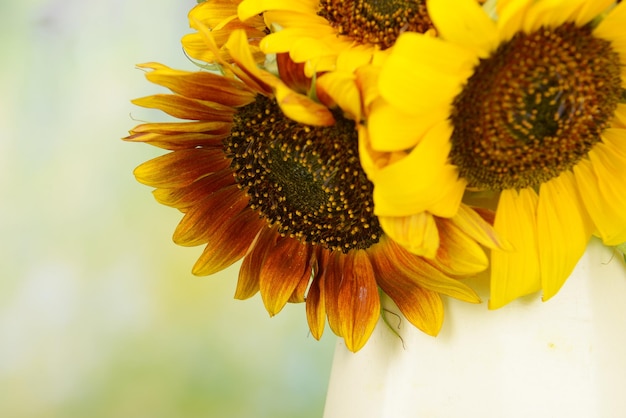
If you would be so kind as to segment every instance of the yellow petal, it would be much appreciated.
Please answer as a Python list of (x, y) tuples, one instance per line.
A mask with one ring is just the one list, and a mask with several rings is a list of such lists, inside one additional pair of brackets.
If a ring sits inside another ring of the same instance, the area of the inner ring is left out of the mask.
[(208, 27), (213, 28), (224, 20), (229, 18), (236, 17), (236, 12), (237, 8), (236, 4), (229, 0), (212, 0), (210, 1), (202, 2), (193, 7), (188, 14), (190, 22), (193, 28), (194, 19), (200, 21), (207, 25)]
[(603, 132), (604, 143), (597, 143), (589, 153), (590, 161), (581, 161), (573, 169), (583, 202), (600, 236), (606, 245), (618, 245), (626, 240), (626, 191), (626, 156), (622, 146), (626, 130), (620, 129), (608, 129)]
[(600, 22), (594, 30), (593, 35), (602, 38), (611, 42), (613, 48), (622, 52), (622, 63), (624, 60), (624, 51), (626, 51), (626, 37), (623, 36), (624, 27), (624, 23), (626, 20), (626, 2), (621, 2), (614, 7)]
[(576, 25), (582, 26), (588, 23), (600, 15), (604, 12), (616, 2), (613, 0), (596, 0), (592, 1), (584, 1), (580, 9), (577, 14), (576, 21)]
[[(389, 152), (409, 149), (415, 146), (428, 131), (434, 126), (447, 118), (449, 111), (446, 107), (441, 106), (418, 114), (408, 113), (401, 109), (393, 106), (382, 99), (374, 101), (371, 106), (370, 115), (367, 124), (370, 135), (372, 148), (378, 151), (385, 151)], [(391, 131), (390, 126), (395, 128)]]
[(429, 335), (434, 336), (438, 335), (443, 323), (444, 317), (444, 309), (442, 300), (438, 293), (421, 287), (411, 280), (403, 276), (399, 276), (393, 280), (382, 280), (380, 283), (382, 289), (394, 302), (409, 322), (417, 328)]
[(475, 274), (486, 269), (489, 263), (488, 258), (483, 249), (478, 243), (461, 228), (458, 227), (451, 219), (440, 218), (437, 223), (437, 227), (441, 243), (432, 264), (440, 267), (446, 273), (453, 275), (462, 275)]
[(262, 13), (264, 11), (273, 9), (286, 10), (310, 14), (315, 14), (317, 9), (318, 4), (317, 0), (243, 0), (238, 7), (238, 12), (239, 18), (243, 21)]
[(409, 154), (408, 156), (377, 171), (373, 179), (374, 187), (373, 196), (376, 214), (380, 216), (409, 216), (421, 212), (428, 211), (438, 216), (447, 217), (454, 216), (460, 203), (465, 185), (465, 181), (458, 178), (458, 174), (455, 167), (448, 164), (447, 160), (450, 144), (448, 140), (452, 129), (446, 121), (433, 127)]
[(581, 0), (570, 0), (566, 1), (558, 0), (541, 0), (533, 3), (527, 10), (522, 23), (522, 29), (527, 33), (533, 32), (538, 30), (542, 27), (557, 27), (568, 21), (574, 20), (576, 13), (581, 6)]
[(498, 248), (504, 250), (512, 250), (512, 246), (498, 235), (493, 226), (486, 221), (473, 209), (465, 204), (461, 204), (458, 213), (450, 219), (459, 229), (482, 245), (488, 248)]
[(451, 2), (450, 0), (427, 0), (427, 9), (440, 37), (474, 51), (477, 55), (484, 58), (497, 46), (497, 33), (495, 23), (483, 10), (476, 0), (460, 0)]
[(379, 87), (381, 95), (396, 107), (413, 114), (431, 110), (436, 107), (441, 106), (448, 108), (455, 96), (459, 94), (465, 81), (471, 75), (473, 67), (477, 61), (475, 56), (469, 51), (451, 43), (447, 43), (439, 39), (415, 33), (404, 33), (398, 39), (380, 72)]
[(513, 0), (509, 1), (498, 1), (496, 5), (498, 17), (497, 24), (499, 31), (499, 38), (500, 42), (504, 42), (508, 41), (517, 33), (521, 30), (527, 9), (532, 5), (532, 2), (528, 0)]
[(498, 205), (494, 226), (496, 232), (514, 247), (513, 251), (506, 252), (498, 249), (492, 249), (491, 294), (489, 309), (497, 309), (519, 297), (538, 291), (541, 287), (539, 259), (537, 246), (536, 215), (538, 196), (532, 189), (523, 189), (518, 192), (514, 190), (506, 190), (502, 191)]
[(281, 82), (275, 85), (275, 93), (277, 102), (285, 115), (291, 119), (303, 124), (317, 126), (330, 126), (334, 124), (335, 120), (330, 110), (325, 106), (316, 102), (304, 95), (295, 92)]
[(573, 270), (585, 250), (592, 233), (593, 225), (579, 197), (573, 173), (564, 171), (560, 176), (541, 185), (537, 210), (537, 222), (538, 244), (541, 269), (541, 275), (544, 301), (548, 300), (558, 292)]
[(411, 253), (429, 258), (434, 258), (437, 253), (440, 241), (438, 228), (433, 216), (427, 212), (422, 212), (411, 216), (399, 217), (389, 217), (381, 216), (378, 218), (382, 228), (389, 237), (405, 248)]
[(356, 77), (354, 74), (341, 71), (336, 71), (324, 74), (318, 78), (317, 83), (318, 95), (322, 92), (332, 98), (339, 108), (346, 112), (356, 121), (360, 121), (362, 112), (361, 107), (360, 93), (356, 84)]

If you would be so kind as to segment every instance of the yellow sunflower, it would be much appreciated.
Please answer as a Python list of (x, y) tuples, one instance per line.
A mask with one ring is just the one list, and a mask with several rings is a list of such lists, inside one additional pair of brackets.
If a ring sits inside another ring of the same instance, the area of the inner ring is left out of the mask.
[(278, 30), (261, 40), (261, 49), (266, 53), (288, 52), (295, 62), (305, 63), (306, 74), (310, 77), (315, 73), (334, 70), (339, 56), (354, 63), (355, 67), (369, 61), (371, 54), (378, 50), (383, 50), (392, 46), (399, 34), (404, 31), (413, 31), (423, 33), (432, 31), (432, 24), (427, 13), (424, 0), (354, 1), (332, 0), (243, 0), (239, 8), (239, 16), (241, 20), (246, 21), (262, 13), (268, 26)]
[[(377, 213), (401, 217), (443, 207), (456, 208), (462, 195), (493, 195), (497, 205), (494, 228), (501, 238), (510, 243), (514, 251), (492, 250), (490, 308), (497, 308), (521, 296), (542, 290), (544, 301), (556, 294), (572, 271), (593, 233), (610, 246), (626, 242), (626, 30), (626, 4), (603, 0), (521, 0), (499, 1), (496, 5), (497, 20), (493, 20), (472, 0), (427, 0), (427, 7), (439, 35), (438, 39), (409, 33), (400, 36), (378, 75), (378, 97), (372, 100), (372, 111), (368, 123), (369, 145), (373, 151), (395, 154), (398, 158), (379, 168), (373, 177)], [(418, 197), (406, 197), (404, 178), (422, 178), (413, 189), (426, 191)], [(422, 175), (430, 171), (435, 179), (431, 188)]]
[[(458, 220), (438, 220), (441, 244), (434, 259), (425, 259), (412, 254), (384, 235), (373, 210), (372, 186), (360, 166), (355, 122), (333, 109), (330, 122), (318, 103), (292, 92), (281, 101), (276, 92), (280, 82), (255, 66), (243, 32), (235, 31), (225, 46), (234, 63), (225, 65), (233, 77), (204, 72), (178, 71), (156, 63), (142, 65), (150, 81), (170, 89), (175, 94), (161, 94), (135, 100), (136, 105), (160, 109), (184, 122), (142, 124), (134, 128), (125, 140), (150, 144), (172, 151), (139, 166), (134, 172), (139, 182), (156, 188), (154, 195), (160, 203), (179, 209), (184, 215), (174, 234), (173, 241), (182, 246), (207, 245), (192, 270), (195, 275), (208, 275), (219, 271), (242, 259), (235, 297), (243, 300), (259, 292), (269, 314), (274, 316), (289, 302), (306, 302), (307, 319), (313, 336), (320, 339), (327, 319), (332, 331), (342, 337), (350, 350), (357, 351), (365, 344), (380, 316), (379, 288), (389, 295), (409, 321), (427, 334), (437, 335), (443, 320), (442, 294), (473, 303), (479, 302), (478, 296), (457, 278), (486, 269), (487, 258), (477, 243), (460, 230)], [(488, 224), (474, 213), (458, 215), (467, 224), (475, 225), (484, 236)], [(286, 116), (282, 109), (298, 104), (297, 121)]]
[(227, 51), (224, 47), (231, 33), (236, 30), (242, 30), (246, 32), (249, 44), (256, 62), (262, 64), (266, 59), (259, 47), (260, 40), (268, 33), (261, 16), (253, 16), (244, 23), (237, 17), (237, 9), (242, 0), (206, 0), (196, 5), (188, 14), (190, 27), (197, 31), (183, 36), (182, 42), (185, 52), (192, 58), (209, 63), (215, 63), (219, 61), (212, 50), (206, 47), (205, 39), (202, 33), (202, 28), (207, 28), (211, 31), (214, 41), (218, 47), (221, 60), (231, 61)]

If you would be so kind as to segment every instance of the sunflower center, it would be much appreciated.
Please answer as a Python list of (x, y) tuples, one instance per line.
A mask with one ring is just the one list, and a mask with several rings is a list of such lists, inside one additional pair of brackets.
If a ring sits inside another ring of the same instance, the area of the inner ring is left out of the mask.
[(376, 44), (383, 49), (392, 46), (401, 32), (408, 31), (423, 33), (434, 27), (428, 15), (425, 0), (319, 0), (320, 8), (318, 14), (328, 20), (333, 27), (337, 29), (340, 34), (349, 36), (360, 43)]
[(292, 236), (303, 242), (322, 246), (328, 249), (346, 252), (353, 249), (365, 249), (377, 242), (382, 233), (378, 220), (373, 214), (372, 185), (361, 168), (358, 155), (357, 133), (353, 122), (336, 114), (336, 124), (330, 127), (313, 127), (297, 123), (285, 117), (275, 101), (258, 95), (256, 101), (240, 109), (236, 115), (230, 137), (225, 141), (225, 150), (232, 159), (232, 167), (236, 182), (250, 197), (249, 206), (258, 211), (272, 225), (276, 225), (281, 234)]
[(619, 56), (608, 41), (594, 37), (590, 25), (579, 27), (572, 23), (566, 23), (557, 28), (542, 28), (530, 34), (519, 33), (502, 45), (488, 58), (481, 60), (461, 92), (454, 101), (451, 119), (454, 128), (450, 158), (471, 186), (489, 190), (518, 189), (538, 186), (574, 166), (600, 139), (600, 134), (609, 124), (623, 93), (620, 76), (621, 70)]

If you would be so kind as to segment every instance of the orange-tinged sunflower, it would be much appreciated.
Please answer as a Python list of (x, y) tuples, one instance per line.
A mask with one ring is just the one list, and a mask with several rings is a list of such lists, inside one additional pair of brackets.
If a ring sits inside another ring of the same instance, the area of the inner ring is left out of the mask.
[[(492, 250), (490, 308), (498, 308), (521, 296), (542, 290), (544, 301), (556, 294), (572, 271), (593, 233), (610, 246), (626, 241), (626, 59), (626, 5), (612, 1), (556, 0), (513, 0), (496, 2), (497, 20), (493, 20), (472, 0), (427, 0), (428, 9), (438, 33), (438, 39), (409, 33), (401, 35), (381, 70), (377, 87), (380, 95), (373, 100), (368, 126), (371, 149), (401, 156), (380, 169), (375, 178), (375, 205), (389, 215), (403, 216), (441, 207), (454, 207), (462, 195), (487, 194), (498, 200), (494, 228), (501, 238), (511, 244), (513, 251)], [(401, 180), (422, 169), (411, 161), (429, 162), (438, 183), (452, 184), (444, 194), (440, 186), (430, 189), (429, 199), (404, 199), (398, 189), (406, 187)], [(389, 125), (397, 127), (392, 134), (388, 130)], [(438, 158), (427, 160), (433, 152)]]
[[(259, 48), (259, 43), (268, 32), (261, 16), (253, 16), (244, 23), (237, 17), (237, 9), (242, 0), (206, 0), (196, 5), (188, 14), (190, 27), (197, 31), (183, 36), (182, 43), (185, 51), (191, 58), (214, 64), (222, 60), (231, 61), (228, 51), (224, 46), (228, 40), (231, 33), (236, 30), (245, 30), (249, 44), (256, 62), (262, 64), (265, 60), (265, 56)], [(219, 51), (219, 58), (216, 57), (214, 51), (206, 47), (205, 39), (202, 31), (205, 27), (209, 29)]]
[(315, 73), (335, 70), (339, 55), (351, 62), (354, 67), (368, 62), (375, 51), (387, 49), (392, 46), (400, 33), (406, 31), (413, 31), (421, 33), (432, 32), (433, 27), (427, 12), (424, 0), (355, 1), (333, 0), (243, 0), (239, 8), (240, 19), (246, 21), (262, 13), (268, 26), (276, 30), (261, 41), (261, 48), (266, 53), (288, 52), (295, 62), (305, 63), (306, 74), (310, 77)]
[[(442, 242), (435, 258), (426, 259), (413, 255), (385, 235), (373, 213), (372, 186), (359, 164), (356, 124), (337, 110), (329, 111), (331, 120), (309, 99), (294, 92), (282, 100), (278, 96), (279, 81), (255, 66), (243, 33), (236, 31), (226, 46), (235, 65), (223, 63), (233, 77), (204, 72), (177, 71), (159, 64), (144, 64), (149, 80), (170, 89), (175, 94), (151, 96), (133, 101), (138, 105), (160, 109), (187, 122), (141, 124), (125, 140), (151, 144), (172, 151), (138, 166), (134, 173), (140, 182), (156, 188), (154, 195), (159, 202), (180, 209), (184, 215), (174, 234), (174, 242), (184, 246), (207, 245), (192, 270), (195, 275), (208, 275), (219, 271), (242, 259), (235, 297), (243, 300), (259, 292), (270, 315), (275, 315), (289, 302), (306, 302), (307, 319), (313, 336), (320, 339), (327, 319), (332, 331), (342, 337), (350, 350), (357, 351), (365, 344), (380, 316), (379, 288), (387, 294), (411, 323), (428, 334), (437, 335), (443, 320), (442, 294), (473, 303), (479, 302), (478, 296), (457, 278), (481, 271), (487, 266), (487, 259), (477, 243), (459, 230), (459, 220), (476, 226), (482, 233), (489, 225), (474, 213), (460, 214), (456, 220), (437, 220)], [(295, 103), (303, 103), (295, 114), (299, 121), (286, 117), (282, 109)]]

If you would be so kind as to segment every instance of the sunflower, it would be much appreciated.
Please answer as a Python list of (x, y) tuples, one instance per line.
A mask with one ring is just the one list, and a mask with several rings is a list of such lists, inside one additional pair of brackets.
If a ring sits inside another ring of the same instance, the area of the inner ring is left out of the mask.
[[(428, 0), (427, 5), (438, 34), (438, 39), (409, 33), (402, 34), (379, 72), (376, 96), (368, 122), (369, 145), (374, 152), (389, 152), (400, 157), (381, 167), (373, 178), (377, 213), (401, 217), (443, 207), (456, 208), (462, 195), (492, 197), (496, 211), (494, 227), (501, 238), (511, 244), (515, 251), (491, 250), (491, 308), (498, 308), (521, 296), (542, 290), (544, 301), (555, 295), (570, 275), (592, 235), (598, 235), (606, 245), (616, 245), (626, 241), (626, 75), (626, 5), (612, 1), (556, 0), (499, 1), (496, 5), (497, 20), (493, 20), (472, 0)], [(399, 180), (424, 169), (413, 162), (429, 163), (435, 188), (423, 183), (426, 199), (405, 199), (399, 189), (406, 186)], [(448, 157), (428, 160), (430, 152)], [(391, 135), (389, 125), (396, 127)], [(446, 191), (440, 186), (449, 183)]]
[[(478, 243), (460, 231), (458, 219), (484, 229), (486, 221), (472, 213), (462, 214), (456, 220), (439, 220), (441, 244), (434, 259), (425, 259), (412, 254), (384, 234), (373, 211), (372, 186), (359, 164), (356, 123), (337, 109), (330, 112), (332, 120), (306, 97), (293, 92), (281, 101), (277, 93), (280, 82), (255, 65), (243, 32), (236, 30), (225, 46), (234, 64), (224, 63), (226, 76), (201, 71), (191, 72), (175, 70), (156, 63), (144, 64), (148, 80), (170, 89), (174, 94), (157, 95), (135, 100), (136, 105), (159, 109), (186, 122), (149, 123), (136, 126), (125, 140), (150, 144), (171, 151), (137, 167), (135, 174), (139, 182), (156, 188), (154, 195), (160, 203), (179, 209), (184, 214), (173, 236), (175, 243), (185, 246), (207, 245), (191, 271), (197, 275), (208, 275), (220, 271), (242, 259), (235, 297), (243, 300), (259, 293), (269, 314), (274, 316), (289, 302), (306, 302), (306, 315), (312, 335), (318, 340), (322, 335), (327, 320), (333, 332), (342, 337), (350, 350), (357, 351), (365, 344), (379, 318), (381, 309), (379, 289), (385, 292), (413, 325), (430, 335), (437, 335), (443, 320), (442, 294), (473, 303), (480, 302), (476, 293), (457, 279), (486, 269), (487, 260)], [(298, 103), (297, 120), (289, 118), (283, 110)]]
[(375, 51), (387, 49), (393, 44), (401, 32), (409, 30), (422, 33), (431, 32), (433, 27), (427, 12), (424, 0), (354, 1), (332, 0), (243, 0), (239, 8), (239, 16), (241, 20), (246, 21), (262, 13), (269, 27), (278, 30), (263, 39), (260, 46), (265, 53), (273, 53), (288, 52), (295, 62), (305, 63), (306, 74), (311, 77), (316, 73), (334, 70), (339, 56), (352, 62), (354, 67), (368, 62)]
[(206, 0), (193, 7), (188, 15), (190, 27), (197, 31), (183, 36), (182, 42), (185, 52), (192, 58), (213, 64), (219, 61), (212, 50), (206, 47), (205, 39), (202, 33), (202, 28), (207, 28), (211, 31), (213, 39), (218, 47), (221, 60), (231, 61), (227, 51), (224, 47), (231, 33), (236, 30), (242, 30), (246, 32), (249, 44), (256, 62), (262, 64), (266, 58), (259, 48), (259, 43), (268, 32), (261, 16), (254, 16), (244, 22), (237, 17), (237, 9), (242, 0)]

